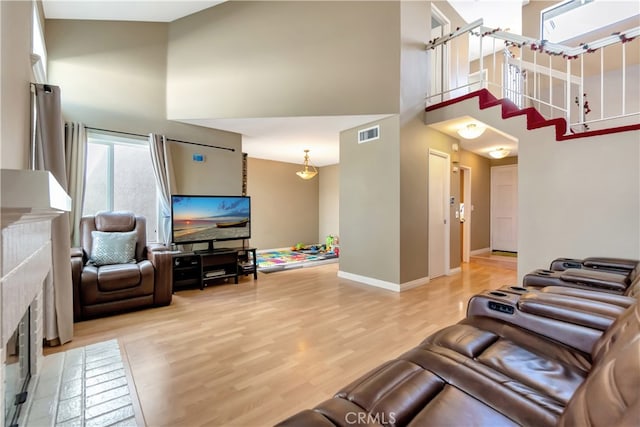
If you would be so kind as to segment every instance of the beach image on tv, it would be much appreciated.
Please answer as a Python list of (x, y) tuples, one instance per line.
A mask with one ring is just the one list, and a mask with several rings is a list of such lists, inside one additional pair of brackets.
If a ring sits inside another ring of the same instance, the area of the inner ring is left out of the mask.
[(173, 239), (174, 243), (197, 241), (250, 238), (250, 199), (245, 197), (204, 197), (172, 196), (173, 214)]

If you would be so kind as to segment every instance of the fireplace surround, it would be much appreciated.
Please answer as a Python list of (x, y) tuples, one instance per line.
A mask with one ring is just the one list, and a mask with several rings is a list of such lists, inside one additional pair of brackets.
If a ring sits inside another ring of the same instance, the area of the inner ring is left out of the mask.
[[(15, 349), (15, 331), (24, 333), (26, 328), (19, 326), (28, 312), (28, 337), (23, 337), (22, 343), (30, 343), (21, 347), (29, 356), (28, 366), (31, 376), (37, 376), (43, 360), (42, 343), (43, 339), (42, 316), (43, 284), (51, 279), (52, 254), (51, 249), (51, 220), (64, 211), (70, 211), (71, 199), (48, 171), (14, 170), (4, 170), (0, 172), (1, 195), (2, 243), (0, 250), (1, 267), (0, 296), (0, 357), (3, 367), (0, 371), (0, 393), (3, 397), (0, 401), (0, 427), (10, 427), (15, 420), (19, 426), (23, 416), (22, 412), (14, 421), (12, 408), (5, 408), (5, 389), (10, 378), (5, 378), (4, 362), (14, 357), (13, 351), (7, 352), (7, 347)], [(28, 385), (25, 390), (27, 403), (32, 385)], [(11, 418), (5, 420), (5, 414)], [(11, 404), (11, 397), (7, 404)]]

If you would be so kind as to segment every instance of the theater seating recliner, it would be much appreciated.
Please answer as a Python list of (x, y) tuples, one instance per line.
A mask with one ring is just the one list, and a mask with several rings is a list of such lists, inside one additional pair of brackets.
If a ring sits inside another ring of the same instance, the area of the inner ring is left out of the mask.
[(584, 259), (566, 258), (558, 258), (552, 261), (550, 265), (550, 270), (555, 271), (563, 271), (567, 269), (580, 269), (604, 271), (612, 272), (626, 275), (628, 274), (637, 267), (640, 261), (636, 260), (620, 258), (598, 257), (589, 257)]
[(581, 259), (559, 258), (552, 261), (549, 269), (539, 269), (525, 275), (523, 279), (523, 286), (532, 289), (539, 289), (549, 286), (564, 287), (597, 291), (621, 295), (630, 295), (628, 289), (640, 276), (640, 261), (627, 259), (596, 257)]
[[(570, 302), (564, 307), (556, 301), (536, 320), (535, 314), (516, 312), (524, 300), (532, 307), (540, 307), (535, 292), (522, 295), (491, 291), (472, 298), (469, 304), (468, 317), (457, 324), (440, 330), (423, 341), (419, 346), (384, 364), (343, 388), (332, 398), (309, 410), (302, 411), (281, 422), (278, 426), (351, 426), (355, 425), (436, 426), (511, 426), (515, 425), (540, 426), (637, 426), (640, 418), (640, 311), (636, 301), (614, 320), (610, 319), (604, 333), (587, 325), (601, 325), (615, 309), (604, 304), (600, 315), (575, 310), (575, 318), (571, 319)], [(574, 336), (586, 351), (562, 343), (567, 336)], [(525, 327), (529, 321), (541, 323), (537, 326), (544, 334), (533, 332)], [(564, 321), (554, 319), (554, 303), (564, 315)], [(514, 323), (506, 320), (517, 317)], [(545, 322), (548, 327), (540, 329)]]

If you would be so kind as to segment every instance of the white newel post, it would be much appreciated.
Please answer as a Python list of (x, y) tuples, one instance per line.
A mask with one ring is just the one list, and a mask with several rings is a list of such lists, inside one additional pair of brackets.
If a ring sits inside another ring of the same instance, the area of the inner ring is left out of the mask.
[[(18, 170), (4, 170), (0, 170), (1, 198), (2, 244), (0, 248), (1, 267), (0, 296), (0, 361), (2, 365), (0, 371), (0, 427), (5, 427), (5, 409), (4, 405), (5, 381), (4, 366), (7, 355), (5, 351), (8, 340), (27, 310), (31, 306), (31, 321), (30, 354), (32, 376), (37, 375), (43, 360), (42, 339), (42, 304), (43, 282), (51, 270), (51, 220), (64, 211), (69, 211), (71, 207), (71, 199), (48, 171)], [(21, 411), (20, 419), (25, 417)]]

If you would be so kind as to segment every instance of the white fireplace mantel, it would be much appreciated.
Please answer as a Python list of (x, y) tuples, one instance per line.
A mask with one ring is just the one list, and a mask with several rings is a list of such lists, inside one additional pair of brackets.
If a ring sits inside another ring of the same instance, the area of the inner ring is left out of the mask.
[(3, 169), (0, 171), (1, 195), (0, 199), (2, 220), (2, 229), (12, 224), (50, 219), (65, 211), (71, 211), (71, 199), (62, 187), (50, 172), (37, 170), (22, 170)]

